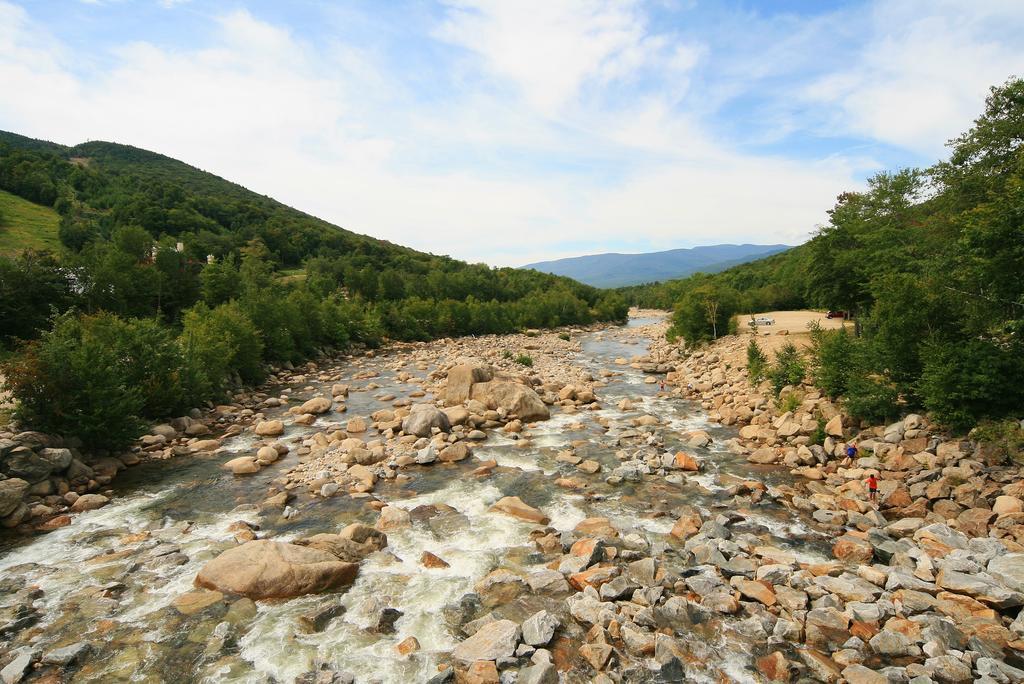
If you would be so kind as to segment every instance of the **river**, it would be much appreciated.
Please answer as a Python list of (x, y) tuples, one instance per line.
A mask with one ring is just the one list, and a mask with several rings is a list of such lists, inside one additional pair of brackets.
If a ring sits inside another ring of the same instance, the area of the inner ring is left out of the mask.
[[(732, 499), (730, 484), (749, 477), (770, 485), (786, 481), (786, 470), (749, 464), (722, 445), (735, 431), (710, 423), (698, 405), (659, 394), (658, 384), (644, 383), (645, 374), (613, 360), (645, 354), (646, 341), (615, 329), (583, 334), (576, 362), (597, 376), (613, 372), (598, 393), (601, 411), (555, 412), (523, 441), (495, 431), (473, 452), (478, 459), (495, 459), (499, 465), (489, 476), (472, 476), (475, 460), (402, 469), (410, 477), (381, 482), (373, 496), (408, 509), (435, 503), (451, 506), (458, 512), (414, 519), (410, 528), (388, 533), (388, 553), (377, 553), (363, 563), (357, 580), (346, 592), (257, 604), (254, 615), (248, 602), (185, 616), (172, 606), (175, 598), (192, 589), (193, 578), (205, 562), (236, 543), (229, 525), (242, 520), (259, 527), (259, 536), (284, 541), (317, 532), (334, 532), (354, 520), (373, 524), (377, 517), (362, 498), (299, 498), (286, 518), (280, 510), (258, 510), (271, 483), (297, 461), (294, 452), (256, 475), (236, 478), (219, 467), (222, 462), (251, 450), (251, 437), (241, 436), (227, 442), (227, 450), (214, 456), (148, 462), (120, 474), (114, 484), (117, 495), (109, 506), (79, 515), (72, 525), (42, 536), (7, 542), (0, 550), (4, 610), (31, 601), (42, 617), (31, 629), (40, 652), (84, 640), (93, 648), (73, 677), (74, 682), (289, 682), (323, 662), (354, 675), (357, 682), (419, 682), (436, 674), (439, 660), (463, 638), (455, 633), (460, 603), (482, 577), (499, 566), (526, 575), (550, 561), (538, 552), (529, 533), (535, 526), (487, 510), (499, 497), (517, 495), (545, 512), (556, 530), (570, 530), (585, 517), (607, 516), (625, 538), (633, 532), (669, 559), (680, 543), (669, 536), (679, 506), (692, 505), (711, 514), (738, 510), (744, 518), (733, 528), (809, 561), (826, 561), (829, 540), (813, 531), (813, 523), (766, 499), (756, 505)], [(715, 439), (707, 449), (689, 449), (705, 460), (703, 471), (609, 485), (603, 480), (619, 463), (619, 435), (630, 428), (629, 419), (646, 414), (660, 417), (665, 450), (676, 450), (679, 432), (703, 428)], [(693, 630), (694, 656), (707, 658), (707, 680), (757, 681), (751, 667), (753, 643), (738, 620)], [(346, 415), (366, 415), (391, 405), (375, 396), (407, 393), (410, 385), (397, 381), (394, 359), (385, 354), (350, 371), (376, 370), (375, 391), (353, 391)], [(576, 455), (601, 462), (603, 474), (589, 478), (586, 491), (554, 486), (555, 473), (579, 475), (573, 466), (556, 460), (557, 453), (574, 444)], [(530, 594), (500, 608), (503, 615), (523, 620), (541, 607), (565, 615), (563, 600)], [(346, 609), (319, 633), (304, 633), (299, 619), (339, 604)], [(393, 635), (371, 631), (383, 607), (401, 610)], [(302, 398), (330, 391), (314, 382), (271, 390)], [(451, 567), (427, 570), (419, 562), (424, 550), (443, 558)], [(395, 646), (414, 635), (422, 648), (411, 656), (399, 656)], [(298, 440), (319, 428), (289, 425), (282, 441)], [(570, 638), (585, 631), (568, 620), (564, 630)], [(626, 397), (635, 403), (627, 412), (614, 408)], [(630, 328), (653, 323), (655, 319), (633, 318)], [(407, 367), (405, 371), (422, 377), (432, 369)], [(354, 388), (366, 382), (349, 378)]]

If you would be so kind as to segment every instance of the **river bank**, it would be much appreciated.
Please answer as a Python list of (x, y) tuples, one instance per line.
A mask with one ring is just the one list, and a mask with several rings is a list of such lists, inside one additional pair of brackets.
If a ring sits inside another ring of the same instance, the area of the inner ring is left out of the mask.
[[(409, 345), (330, 366), (308, 366), (206, 418), (220, 430), (148, 445), (142, 462), (112, 480), (110, 503), (45, 536), (9, 544), (0, 551), (5, 593), (0, 602), (0, 635), (7, 649), (0, 666), (24, 681), (452, 681), (475, 682), (761, 681), (809, 678), (824, 681), (957, 680), (963, 674), (1013, 682), (1017, 590), (1007, 587), (1015, 557), (1001, 540), (980, 541), (928, 520), (899, 535), (869, 509), (822, 505), (836, 457), (825, 458), (821, 478), (800, 485), (790, 466), (749, 461), (762, 447), (800, 455), (801, 436), (743, 435), (743, 430), (775, 422), (771, 402), (743, 386), (742, 371), (667, 344), (661, 318), (637, 313), (627, 327)], [(207, 439), (221, 441), (212, 450), (178, 458), (173, 449)], [(982, 577), (988, 595), (958, 584), (963, 577)], [(989, 574), (969, 573), (983, 559)]]

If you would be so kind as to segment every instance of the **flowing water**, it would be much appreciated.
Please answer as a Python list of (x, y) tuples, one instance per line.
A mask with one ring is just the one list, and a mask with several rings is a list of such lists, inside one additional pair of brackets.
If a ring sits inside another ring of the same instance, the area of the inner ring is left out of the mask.
[[(436, 674), (439, 657), (459, 643), (448, 616), (481, 577), (500, 566), (525, 574), (545, 567), (529, 536), (533, 526), (487, 510), (500, 497), (517, 494), (550, 515), (552, 527), (569, 531), (584, 517), (607, 516), (624, 536), (636, 531), (653, 545), (679, 546), (668, 534), (674, 522), (673, 510), (686, 503), (713, 513), (735, 509), (728, 488), (731, 476), (781, 482), (785, 471), (754, 466), (720, 446), (735, 432), (708, 422), (698, 405), (661, 395), (640, 371), (614, 364), (614, 359), (645, 354), (645, 340), (609, 330), (583, 335), (577, 362), (597, 376), (604, 370), (615, 373), (598, 392), (603, 410), (555, 414), (522, 440), (497, 432), (474, 451), (479, 459), (495, 459), (500, 466), (488, 477), (471, 476), (475, 460), (408, 468), (408, 481), (380, 481), (374, 496), (407, 509), (443, 502), (459, 513), (415, 519), (411, 528), (388, 533), (388, 553), (375, 554), (362, 564), (357, 580), (346, 592), (257, 604), (254, 614), (243, 604), (183, 616), (171, 603), (191, 588), (196, 573), (206, 561), (235, 544), (229, 524), (242, 520), (260, 527), (260, 536), (282, 541), (319, 532), (333, 532), (353, 521), (373, 523), (377, 515), (362, 500), (344, 496), (322, 499), (300, 498), (291, 517), (256, 509), (274, 479), (296, 462), (294, 454), (250, 477), (233, 477), (219, 467), (236, 453), (250, 453), (252, 440), (245, 435), (226, 442), (229, 453), (143, 464), (120, 475), (115, 483), (118, 495), (104, 508), (79, 515), (73, 524), (49, 534), (0, 546), (0, 577), (5, 591), (0, 608), (23, 598), (22, 586), (36, 587), (43, 619), (33, 627), (40, 651), (87, 640), (94, 650), (73, 678), (82, 682), (288, 682), (322, 662), (355, 675), (357, 682), (419, 682)], [(632, 417), (653, 414), (667, 424), (665, 449), (674, 450), (674, 432), (704, 428), (715, 438), (709, 449), (693, 450), (704, 458), (705, 469), (674, 484), (657, 475), (613, 486), (603, 479), (619, 464), (617, 439)], [(790, 511), (767, 501), (744, 509), (745, 521), (736, 526), (808, 560), (825, 560), (826, 541)], [(720, 672), (737, 681), (750, 680), (750, 645), (731, 626), (721, 626), (692, 636)], [(365, 415), (391, 404), (375, 397), (405, 394), (411, 386), (395, 379), (393, 357), (375, 360), (379, 388), (350, 394), (347, 415)], [(563, 600), (530, 596), (502, 609), (521, 620), (542, 607), (564, 614)], [(601, 462), (604, 473), (584, 476), (555, 456), (574, 442), (577, 455)], [(340, 604), (346, 609), (320, 633), (304, 633), (298, 619)], [(393, 634), (383, 636), (371, 630), (382, 608), (402, 610)], [(554, 474), (579, 475), (590, 483), (585, 493), (553, 486)], [(302, 383), (274, 388), (300, 397), (321, 393), (328, 388)], [(424, 550), (442, 557), (451, 567), (426, 570), (419, 562)], [(409, 635), (418, 638), (421, 651), (401, 657), (394, 647)], [(320, 429), (290, 425), (282, 440), (288, 441)], [(625, 397), (636, 407), (625, 413), (614, 408)], [(650, 324), (656, 319), (633, 319), (629, 326)], [(607, 431), (597, 421), (614, 421)]]

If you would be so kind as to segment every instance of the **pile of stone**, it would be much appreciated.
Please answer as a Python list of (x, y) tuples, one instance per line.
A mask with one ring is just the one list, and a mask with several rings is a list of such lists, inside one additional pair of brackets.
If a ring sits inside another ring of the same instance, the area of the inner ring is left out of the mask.
[(70, 523), (70, 514), (90, 510), (106, 505), (108, 498), (97, 491), (109, 484), (117, 472), (139, 460), (130, 453), (123, 458), (103, 457), (86, 458), (79, 450), (75, 441), (36, 432), (0, 433), (0, 524), (5, 528), (15, 528), (21, 525), (38, 525), (46, 529), (53, 529)]

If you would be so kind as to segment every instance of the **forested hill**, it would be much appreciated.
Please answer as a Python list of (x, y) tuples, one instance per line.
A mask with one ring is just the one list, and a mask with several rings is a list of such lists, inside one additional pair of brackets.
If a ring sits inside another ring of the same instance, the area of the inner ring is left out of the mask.
[[(312, 291), (320, 298), (341, 287), (349, 298), (378, 306), (388, 336), (404, 339), (428, 338), (444, 334), (502, 332), (519, 327), (540, 327), (620, 315), (614, 298), (567, 278), (508, 268), (495, 269), (417, 251), (343, 229), (166, 156), (122, 144), (93, 142), (67, 147), (10, 133), (0, 133), (0, 188), (59, 212), (59, 239), (64, 248), (63, 263), (90, 273), (79, 307), (137, 317), (158, 312), (171, 323), (181, 311), (207, 296), (201, 288), (225, 269), (237, 271), (247, 252), (272, 271), (304, 274)], [(161, 260), (169, 262), (178, 242), (184, 246), (179, 258), (195, 278), (179, 278), (161, 267)], [(467, 303), (468, 310), (445, 311), (429, 317), (423, 310), (423, 300)], [(31, 330), (7, 330), (7, 336), (31, 337)], [(523, 301), (529, 293), (544, 293), (531, 305)], [(492, 302), (499, 304), (519, 302), (518, 307), (482, 307)], [(237, 293), (229, 291), (212, 299), (226, 301)], [(398, 303), (415, 300), (416, 312)], [(154, 249), (163, 256), (150, 264)], [(210, 255), (217, 266), (204, 268)]]
[(645, 253), (629, 254), (612, 253), (588, 255), (529, 264), (523, 267), (569, 277), (596, 287), (608, 288), (680, 278), (696, 272), (718, 272), (731, 266), (789, 249), (787, 245), (720, 244)]
[[(530, 270), (489, 267), (425, 253), (347, 231), (174, 159), (125, 145), (96, 141), (68, 147), (0, 132), (0, 189), (57, 212), (59, 254), (29, 249), (10, 257), (20, 235), (34, 235), (21, 210), (0, 216), (0, 347), (19, 347), (2, 370), (19, 403), (19, 416), (36, 429), (79, 436), (90, 446), (123, 446), (137, 431), (141, 420), (157, 419), (220, 397), (232, 382), (261, 380), (269, 363), (299, 362), (326, 348), (341, 349), (354, 344), (375, 345), (383, 339), (419, 340), (626, 319), (627, 308), (620, 296), (561, 277)], [(42, 211), (52, 232), (53, 211)]]
[(143, 228), (152, 236), (189, 234), (186, 246), (191, 257), (222, 256), (256, 236), (263, 240), (274, 258), (283, 266), (296, 266), (321, 248), (398, 258), (404, 256), (430, 261), (437, 258), (382, 240), (353, 233), (185, 163), (157, 153), (122, 144), (93, 141), (70, 147), (0, 131), (0, 187), (46, 207), (55, 205), (62, 215), (61, 241), (76, 250), (97, 236), (108, 237), (118, 225), (132, 224)]
[[(674, 306), (674, 333), (693, 341), (711, 338), (714, 330), (725, 330), (734, 314), (804, 307), (853, 311), (860, 323), (861, 336), (819, 335), (810, 371), (819, 385), (834, 397), (842, 397), (852, 415), (879, 420), (904, 411), (925, 409), (953, 427), (968, 427), (980, 418), (1024, 417), (1024, 81), (1015, 78), (992, 90), (983, 113), (970, 130), (949, 142), (950, 157), (932, 167), (879, 173), (869, 180), (867, 190), (841, 194), (823, 226), (809, 242), (786, 252), (711, 275), (701, 273), (682, 280), (618, 290), (630, 301), (647, 306)], [(708, 316), (716, 311), (715, 327)]]

